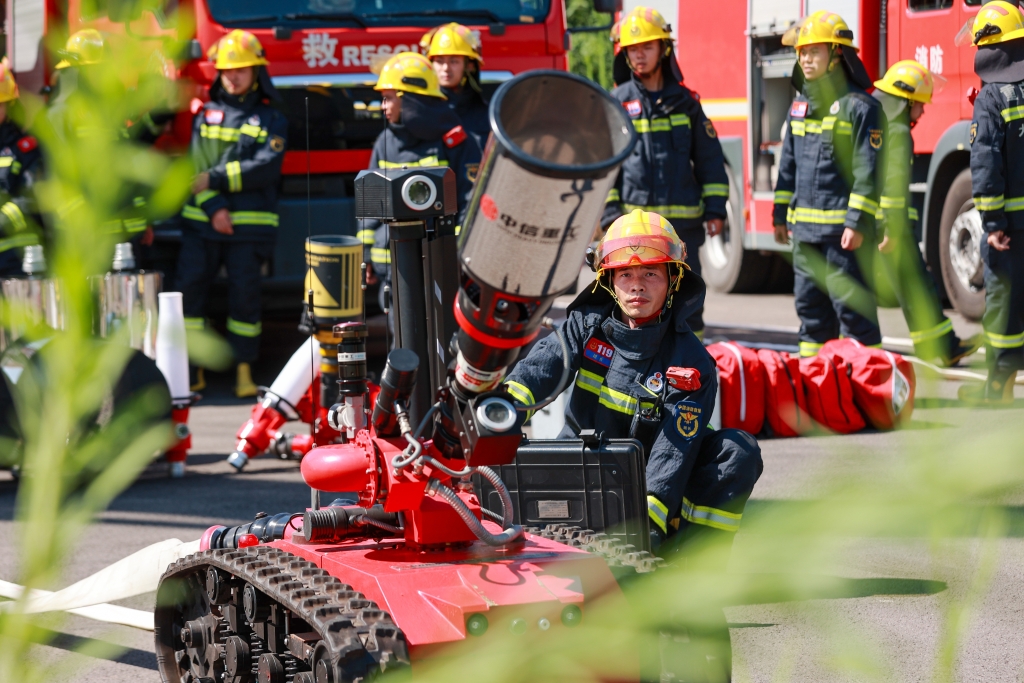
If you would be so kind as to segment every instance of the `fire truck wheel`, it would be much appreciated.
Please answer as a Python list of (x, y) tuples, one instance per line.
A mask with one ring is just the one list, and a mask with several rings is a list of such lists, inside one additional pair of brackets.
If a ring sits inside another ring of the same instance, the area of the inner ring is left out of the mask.
[(716, 291), (726, 293), (742, 293), (759, 291), (771, 273), (772, 260), (758, 252), (744, 249), (742, 224), (738, 217), (741, 211), (741, 194), (734, 182), (732, 172), (726, 168), (730, 179), (730, 198), (726, 208), (727, 214), (722, 233), (714, 237), (708, 237), (700, 251), (702, 277), (710, 288)]
[(973, 203), (970, 169), (964, 169), (955, 178), (945, 198), (939, 227), (938, 240), (942, 278), (946, 292), (954, 308), (966, 318), (979, 321), (985, 311), (984, 269), (980, 252), (981, 242), (985, 239), (980, 215)]

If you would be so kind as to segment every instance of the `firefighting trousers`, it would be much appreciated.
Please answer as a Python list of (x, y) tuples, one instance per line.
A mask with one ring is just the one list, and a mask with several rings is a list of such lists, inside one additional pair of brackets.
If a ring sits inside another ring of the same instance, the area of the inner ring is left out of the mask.
[[(677, 233), (686, 246), (686, 263), (699, 277), (702, 273), (699, 251), (705, 240), (705, 234), (704, 227), (694, 228), (676, 229)], [(702, 340), (705, 325), (703, 319), (703, 306), (687, 317), (687, 323), (690, 328)]]
[(855, 251), (843, 250), (839, 238), (813, 243), (793, 240), (794, 289), (796, 311), (801, 321), (799, 338), (801, 356), (814, 356), (827, 341), (842, 336), (852, 338), (868, 346), (881, 345), (881, 335), (877, 320), (876, 302), (872, 289), (866, 285), (864, 273), (871, 272), (873, 252), (877, 251), (876, 245), (868, 239)]
[(184, 229), (177, 270), (178, 286), (183, 295), (184, 315), (187, 329), (202, 329), (205, 324), (208, 293), (221, 267), (226, 269), (228, 288), (228, 317), (226, 323), (228, 338), (234, 352), (236, 362), (252, 363), (258, 358), (261, 330), (261, 267), (272, 255), (273, 243), (269, 241), (217, 241), (205, 239), (194, 230)]
[[(729, 532), (738, 531), (747, 500), (763, 470), (760, 448), (755, 438), (746, 432), (736, 429), (708, 430), (703, 437), (698, 453), (685, 488), (681, 508), (668, 515), (669, 534), (686, 534), (688, 528), (699, 529), (712, 529)], [(657, 513), (657, 500), (652, 501), (649, 496), (649, 510), (653, 518)]]
[(879, 257), (893, 287), (907, 323), (917, 356), (927, 360), (950, 357), (959, 341), (954, 333), (952, 322), (943, 312), (935, 282), (928, 270), (918, 245), (909, 230), (903, 230), (906, 234), (893, 234), (897, 231), (891, 225), (888, 230), (889, 243), (892, 247), (891, 251), (879, 253)]
[(990, 369), (1014, 371), (1024, 368), (1024, 232), (1011, 232), (1011, 241), (1009, 251), (999, 251), (982, 242), (981, 253), (985, 268), (984, 279), (986, 290), (986, 309), (982, 320), (986, 339), (986, 356)]

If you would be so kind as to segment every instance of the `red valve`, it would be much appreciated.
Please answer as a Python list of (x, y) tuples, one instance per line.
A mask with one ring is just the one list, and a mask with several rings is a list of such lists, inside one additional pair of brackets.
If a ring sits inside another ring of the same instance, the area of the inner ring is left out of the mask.
[(699, 370), (692, 368), (670, 367), (666, 373), (667, 380), (672, 387), (682, 391), (690, 392), (695, 391), (701, 387), (700, 376)]
[(259, 544), (259, 540), (256, 535), (252, 534), (245, 534), (238, 537), (237, 543), (237, 547), (240, 548), (255, 546)]

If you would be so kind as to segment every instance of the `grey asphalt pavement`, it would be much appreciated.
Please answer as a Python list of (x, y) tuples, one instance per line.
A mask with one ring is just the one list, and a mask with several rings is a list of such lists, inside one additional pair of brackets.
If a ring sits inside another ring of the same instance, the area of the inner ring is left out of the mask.
[[(869, 680), (930, 681), (946, 633), (940, 628), (954, 598), (971, 597), (970, 608), (959, 616), (964, 641), (955, 654), (959, 681), (1007, 682), (1024, 680), (1024, 545), (1018, 533), (989, 545), (970, 537), (939, 540), (924, 538), (833, 539), (827, 562), (813, 571), (846, 578), (853, 589), (840, 596), (825, 591), (804, 602), (731, 606), (726, 613), (733, 629), (736, 681), (840, 681)], [(147, 545), (168, 538), (194, 540), (211, 524), (249, 521), (255, 513), (303, 509), (309, 499), (295, 463), (259, 458), (240, 476), (222, 461), (232, 447), (234, 432), (248, 415), (249, 405), (215, 392), (191, 411), (194, 440), (185, 480), (168, 481), (157, 464), (113, 503), (80, 538), (63, 579), (74, 582)], [(811, 498), (847, 477), (880, 471), (921, 442), (925, 433), (947, 435), (952, 441), (1021, 421), (1023, 401), (1010, 411), (988, 412), (966, 409), (955, 402), (956, 382), (922, 382), (912, 425), (936, 429), (761, 441), (766, 469), (753, 494), (748, 513)], [(34, 647), (33, 656), (60, 666), (51, 681), (139, 683), (158, 679), (150, 634), (123, 627), (111, 627), (78, 617), (50, 615), (39, 621), (57, 635), (50, 645)], [(790, 295), (723, 296), (711, 294), (705, 309), (711, 335), (731, 330), (791, 344), (797, 323)], [(6, 473), (0, 473), (0, 579), (17, 580), (18, 526), (13, 522), (16, 487)], [(802, 573), (785, 560), (785, 548), (778, 548), (776, 564), (762, 560), (761, 544), (780, 544), (780, 540), (741, 532), (737, 538), (731, 569), (734, 573)], [(883, 334), (893, 339), (908, 336), (898, 310), (882, 313)], [(111, 644), (107, 659), (72, 653), (84, 645)], [(121, 602), (127, 606), (149, 610), (154, 596), (146, 595)], [(257, 368), (257, 380), (269, 384), (276, 369), (270, 363)], [(983, 558), (991, 558), (991, 577), (979, 584), (977, 577)], [(979, 327), (956, 317), (956, 329), (966, 336)], [(282, 349), (274, 358), (287, 358), (289, 349)], [(847, 674), (835, 673), (837, 664), (846, 668)]]

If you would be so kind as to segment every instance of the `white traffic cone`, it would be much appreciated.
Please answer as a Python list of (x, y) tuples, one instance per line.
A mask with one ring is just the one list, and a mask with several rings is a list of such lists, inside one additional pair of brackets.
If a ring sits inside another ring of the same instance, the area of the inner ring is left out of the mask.
[[(189, 386), (188, 359), (185, 323), (184, 322), (182, 292), (164, 292), (159, 294), (159, 314), (156, 347), (156, 364), (163, 374), (169, 388), (173, 404), (177, 407), (185, 407), (190, 403), (191, 397)], [(167, 453), (171, 476), (176, 478), (184, 476), (186, 451), (180, 448), (173, 448)]]

